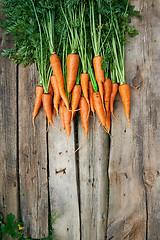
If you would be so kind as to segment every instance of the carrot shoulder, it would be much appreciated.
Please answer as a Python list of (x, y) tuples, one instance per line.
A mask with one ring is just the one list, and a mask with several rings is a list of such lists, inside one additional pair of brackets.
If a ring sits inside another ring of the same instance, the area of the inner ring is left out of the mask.
[(72, 90), (75, 84), (77, 77), (79, 62), (79, 56), (76, 54), (69, 54), (67, 57), (67, 91), (69, 94)]
[(61, 96), (64, 101), (64, 102), (68, 110), (69, 108), (69, 104), (65, 90), (64, 79), (61, 66), (60, 60), (57, 54), (53, 54), (52, 56), (51, 54), (50, 60), (51, 66), (54, 73), (56, 77), (58, 83), (59, 91)]
[(37, 86), (36, 89), (36, 95), (34, 108), (33, 113), (33, 120), (37, 115), (42, 102), (42, 95), (44, 92), (44, 90), (42, 86)]

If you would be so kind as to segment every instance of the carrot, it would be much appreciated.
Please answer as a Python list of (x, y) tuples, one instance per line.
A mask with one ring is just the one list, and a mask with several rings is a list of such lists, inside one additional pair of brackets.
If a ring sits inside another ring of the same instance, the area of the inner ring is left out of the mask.
[(50, 80), (50, 82), (48, 92), (51, 93), (52, 97), (53, 95), (53, 88), (51, 82)]
[(110, 132), (111, 124), (111, 116), (110, 111), (111, 110), (107, 111), (106, 118), (106, 126), (108, 133)]
[(68, 110), (64, 104), (63, 109), (63, 118), (65, 130), (68, 138), (68, 140), (71, 133), (71, 121), (72, 113), (73, 112), (69, 111)]
[(91, 81), (89, 81), (89, 99), (91, 110), (93, 113), (94, 115), (95, 108), (94, 110), (93, 97), (93, 93), (94, 91)]
[(102, 63), (101, 64), (102, 58), (101, 56), (95, 56), (93, 59), (93, 65), (95, 73), (95, 77), (98, 84), (100, 95), (103, 103), (103, 84), (102, 84), (104, 81), (104, 77), (105, 79), (104, 74), (104, 72), (101, 67)]
[(53, 115), (55, 118), (56, 114), (56, 110), (53, 106)]
[(49, 124), (50, 122), (53, 126), (52, 111), (52, 97), (51, 93), (47, 93), (49, 94), (43, 94), (42, 97), (43, 107), (47, 117)]
[(83, 94), (88, 104), (89, 104), (88, 94), (89, 80), (89, 74), (87, 73), (82, 73), (80, 79), (82, 88)]
[(60, 100), (59, 108), (61, 120), (61, 122), (63, 130), (65, 129), (64, 123), (63, 112), (63, 106), (65, 106), (63, 99)]
[(118, 84), (116, 83), (112, 83), (111, 91), (110, 100), (110, 109), (112, 116), (113, 114), (113, 108), (114, 100), (118, 90)]
[(106, 126), (106, 115), (104, 107), (102, 101), (101, 97), (99, 92), (94, 92), (93, 95), (93, 101), (94, 107), (100, 122), (103, 126)]
[(61, 98), (61, 95), (60, 94), (58, 85), (57, 80), (54, 74), (53, 76), (52, 74), (51, 79), (51, 83), (53, 88), (54, 94), (53, 102), (54, 106), (54, 109), (55, 107), (57, 114), (58, 112), (58, 108), (59, 102)]
[(42, 95), (44, 92), (44, 90), (42, 86), (37, 86), (36, 89), (36, 93), (35, 104), (33, 112), (33, 122), (34, 120), (34, 119), (37, 115), (42, 102)]
[(72, 114), (72, 118), (73, 118), (76, 112), (77, 107), (78, 107), (81, 95), (81, 86), (78, 84), (76, 84), (73, 89), (72, 94), (71, 104)]
[(129, 125), (130, 126), (129, 114), (130, 112), (130, 88), (128, 84), (124, 84), (119, 86), (119, 91), (123, 105), (124, 106), (125, 114), (127, 118)]
[(56, 77), (58, 83), (59, 91), (61, 96), (64, 101), (64, 102), (66, 106), (68, 110), (69, 108), (69, 104), (65, 90), (64, 79), (62, 71), (61, 64), (59, 58), (57, 54), (52, 54), (50, 58), (50, 61), (52, 69)]
[(112, 85), (111, 80), (107, 78), (106, 80), (105, 78), (104, 85), (104, 100), (106, 112), (108, 112), (109, 111), (110, 99)]
[(67, 91), (69, 94), (72, 90), (75, 84), (77, 77), (79, 62), (79, 56), (76, 54), (69, 54), (67, 57)]
[(83, 146), (86, 140), (89, 130), (89, 104), (88, 104), (86, 99), (85, 97), (81, 97), (80, 100), (79, 106), (80, 110), (80, 113), (82, 125), (85, 133), (85, 137), (83, 142), (81, 146), (74, 152), (76, 152)]

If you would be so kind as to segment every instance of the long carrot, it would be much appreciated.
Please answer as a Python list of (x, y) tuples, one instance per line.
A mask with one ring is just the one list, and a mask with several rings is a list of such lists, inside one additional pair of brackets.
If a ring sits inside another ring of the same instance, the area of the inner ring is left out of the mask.
[(36, 95), (34, 108), (33, 113), (33, 122), (34, 120), (34, 119), (37, 115), (42, 102), (42, 95), (44, 91), (43, 87), (41, 86), (37, 86), (36, 89)]
[(52, 97), (51, 93), (47, 93), (49, 94), (43, 94), (42, 97), (43, 107), (47, 117), (49, 124), (50, 122), (53, 126), (52, 111)]
[(129, 125), (130, 126), (129, 114), (130, 112), (130, 88), (128, 84), (124, 84), (119, 86), (119, 91), (123, 105), (124, 106), (125, 114), (127, 118)]
[(91, 80), (90, 82), (89, 80), (89, 101), (91, 110), (93, 113), (94, 115), (95, 108), (94, 110), (93, 98), (93, 94), (94, 90), (92, 84)]
[(58, 108), (59, 102), (61, 98), (61, 95), (60, 94), (58, 85), (56, 77), (53, 75), (51, 77), (51, 83), (53, 88), (54, 94), (54, 96), (53, 100), (54, 108), (55, 108), (57, 113), (58, 113)]
[(100, 56), (95, 56), (93, 59), (93, 65), (95, 73), (95, 77), (98, 84), (99, 90), (101, 97), (103, 103), (103, 86), (102, 82), (103, 84), (105, 77), (104, 75), (104, 72), (101, 67), (102, 63), (101, 64), (102, 60), (102, 57)]
[(104, 100), (106, 112), (108, 113), (109, 109), (110, 102), (110, 98), (112, 86), (111, 80), (108, 78), (106, 80), (105, 78), (104, 85)]
[(67, 91), (69, 94), (72, 90), (75, 84), (77, 77), (79, 62), (79, 56), (76, 54), (69, 54), (67, 57)]
[(68, 138), (68, 140), (71, 133), (71, 124), (72, 112), (67, 110), (66, 106), (64, 104), (63, 109), (63, 118), (65, 130)]
[(80, 111), (80, 113), (82, 125), (85, 133), (85, 137), (83, 142), (81, 146), (78, 149), (77, 148), (75, 152), (77, 152), (84, 144), (86, 140), (89, 130), (89, 104), (88, 104), (86, 99), (84, 98), (86, 97), (82, 97), (81, 96), (79, 105)]
[(59, 105), (59, 109), (61, 120), (61, 122), (63, 130), (65, 129), (64, 121), (63, 112), (63, 106), (65, 106), (63, 99), (61, 99)]
[(53, 95), (53, 88), (51, 82), (50, 80), (50, 82), (48, 92), (51, 93), (52, 97)]
[(72, 114), (72, 118), (73, 118), (76, 112), (77, 108), (78, 107), (81, 95), (81, 86), (78, 84), (76, 84), (73, 89), (72, 93), (71, 104)]
[(100, 122), (103, 126), (106, 126), (106, 115), (104, 107), (102, 101), (101, 97), (99, 92), (94, 92), (93, 95), (93, 101), (94, 107)]
[(118, 84), (116, 83), (112, 83), (111, 93), (110, 98), (110, 109), (112, 116), (113, 114), (113, 108), (114, 100), (118, 90)]
[(89, 74), (87, 73), (82, 73), (80, 77), (81, 87), (82, 85), (82, 91), (85, 98), (88, 104), (89, 104), (88, 94), (89, 80)]
[(65, 90), (64, 79), (62, 71), (61, 64), (59, 58), (57, 54), (52, 54), (50, 58), (50, 61), (52, 69), (56, 77), (58, 83), (59, 91), (61, 96), (64, 101), (64, 102), (66, 106), (68, 110), (69, 108), (69, 104)]
[(107, 111), (106, 118), (106, 126), (108, 133), (110, 132), (111, 124), (111, 116), (110, 111), (111, 110)]

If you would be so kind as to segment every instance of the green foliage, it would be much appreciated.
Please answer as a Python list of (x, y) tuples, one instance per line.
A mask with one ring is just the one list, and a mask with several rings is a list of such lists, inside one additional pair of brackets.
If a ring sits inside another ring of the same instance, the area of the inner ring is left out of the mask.
[[(12, 238), (10, 239), (30, 240), (33, 240), (29, 238), (24, 238), (24, 227), (21, 226), (23, 226), (22, 223), (15, 220), (15, 216), (11, 213), (7, 215), (6, 220), (6, 224), (4, 224), (2, 215), (0, 212), (0, 237), (1, 237), (3, 233), (4, 238), (3, 239), (8, 236)], [(53, 229), (52, 227), (58, 217), (60, 213), (59, 211), (58, 215), (55, 211), (53, 211), (51, 217), (50, 215), (49, 224), (50, 222), (49, 231), (49, 236), (40, 240), (51, 240), (56, 239), (54, 233)]]

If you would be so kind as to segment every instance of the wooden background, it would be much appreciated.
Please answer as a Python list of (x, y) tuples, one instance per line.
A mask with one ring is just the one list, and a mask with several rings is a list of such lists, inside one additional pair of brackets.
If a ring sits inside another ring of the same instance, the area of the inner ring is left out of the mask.
[[(132, 140), (129, 129), (112, 118), (111, 138), (104, 132), (96, 117), (90, 116), (90, 130), (86, 143), (77, 155), (73, 154), (74, 150), (77, 146), (75, 131), (78, 127), (78, 143), (81, 144), (84, 138), (84, 133), (80, 120), (72, 125), (72, 133), (67, 147), (67, 138), (64, 132), (59, 133), (56, 129), (50, 127), (48, 133), (46, 118), (42, 108), (35, 122), (35, 128), (32, 124), (32, 115), (36, 84), (38, 83), (38, 72), (35, 64), (27, 67), (17, 66), (0, 55), (0, 182), (0, 211), (5, 216), (9, 213), (15, 214), (17, 218), (22, 217), (25, 230), (25, 236), (39, 239), (48, 236), (48, 213), (60, 213), (53, 226), (56, 237), (60, 240), (124, 240), (160, 240), (160, 234), (160, 0), (134, 0), (130, 1), (136, 5), (136, 9), (141, 11), (144, 20), (132, 19), (140, 33), (126, 46), (126, 78), (131, 87), (131, 114), (130, 118), (132, 127), (140, 136)], [(127, 126), (124, 110), (119, 95), (117, 95), (114, 110), (115, 116)], [(5, 42), (4, 32), (0, 29), (0, 49), (11, 47), (11, 43)], [(55, 125), (60, 129), (60, 119), (55, 119)], [(62, 168), (64, 171), (58, 173)]]

